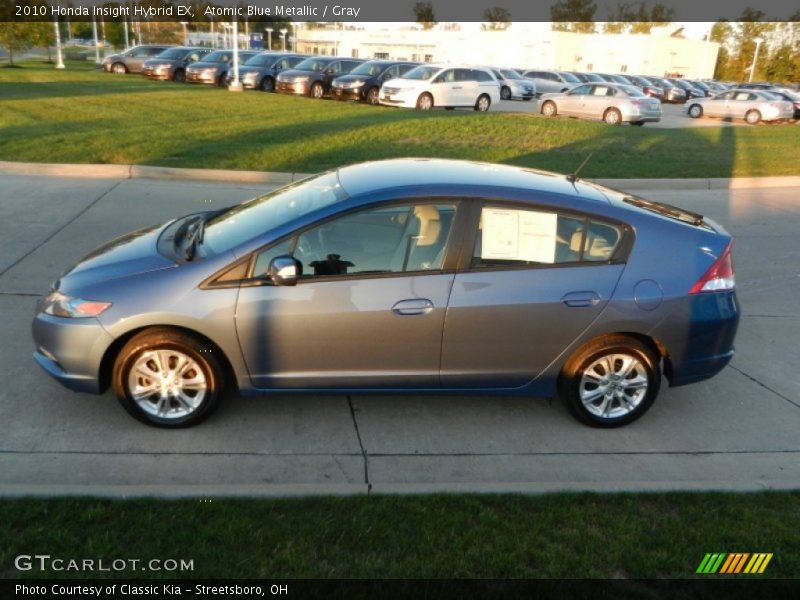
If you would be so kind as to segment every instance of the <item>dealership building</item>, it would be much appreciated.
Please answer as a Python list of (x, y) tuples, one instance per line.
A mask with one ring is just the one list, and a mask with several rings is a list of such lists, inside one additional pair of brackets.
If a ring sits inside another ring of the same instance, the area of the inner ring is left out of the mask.
[(656, 75), (671, 75), (695, 78), (712, 78), (719, 48), (719, 43), (681, 37), (681, 27), (676, 24), (654, 28), (650, 34), (579, 33), (552, 31), (549, 23), (512, 23), (506, 30), (490, 30), (480, 23), (441, 23), (427, 30), (418, 25), (396, 23), (355, 26), (342, 24), (308, 25), (298, 24), (293, 33), (293, 45), (299, 53), (330, 55), (375, 59), (395, 59), (425, 62), (441, 62), (481, 64), (527, 69), (550, 69)]

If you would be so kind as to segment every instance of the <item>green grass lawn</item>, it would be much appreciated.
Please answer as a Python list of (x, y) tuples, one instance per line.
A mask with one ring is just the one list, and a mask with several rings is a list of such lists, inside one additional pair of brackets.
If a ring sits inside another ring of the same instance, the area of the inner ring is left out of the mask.
[(481, 160), (570, 172), (592, 151), (597, 151), (583, 173), (586, 177), (715, 177), (783, 175), (800, 173), (800, 126), (727, 127), (673, 130), (608, 126), (598, 123), (501, 113), (478, 114), (471, 111), (420, 113), (416, 111), (347, 104), (255, 92), (236, 94), (210, 87), (147, 81), (138, 76), (114, 76), (98, 72), (91, 63), (71, 63), (61, 73), (45, 63), (28, 61), (22, 69), (0, 69), (0, 159), (18, 161), (141, 164), (182, 167), (308, 172), (366, 160), (407, 156), (445, 157)]
[[(19, 573), (13, 567), (14, 556), (36, 553), (65, 558), (193, 558), (194, 572), (160, 576), (283, 578), (693, 578), (706, 552), (772, 552), (774, 557), (763, 575), (745, 577), (800, 577), (800, 492), (770, 492), (757, 494), (689, 493), (655, 494), (613, 494), (384, 496), (329, 498), (191, 501), (187, 500), (11, 499), (0, 500), (0, 578), (43, 576), (38, 572)], [(76, 574), (49, 572), (48, 577)], [(135, 571), (117, 576), (143, 576)]]

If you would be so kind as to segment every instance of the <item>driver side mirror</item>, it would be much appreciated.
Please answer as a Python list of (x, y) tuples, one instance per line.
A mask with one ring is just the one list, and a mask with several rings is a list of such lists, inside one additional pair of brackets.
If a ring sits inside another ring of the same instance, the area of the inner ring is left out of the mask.
[(267, 273), (268, 278), (277, 286), (295, 286), (299, 278), (302, 274), (302, 264), (290, 255), (282, 255), (272, 259), (269, 265)]

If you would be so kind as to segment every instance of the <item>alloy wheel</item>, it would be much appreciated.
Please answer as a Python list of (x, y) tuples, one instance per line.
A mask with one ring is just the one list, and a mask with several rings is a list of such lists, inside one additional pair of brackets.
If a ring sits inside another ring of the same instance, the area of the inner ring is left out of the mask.
[(579, 387), (580, 399), (585, 409), (594, 416), (604, 419), (612, 419), (622, 417), (632, 412), (646, 397), (650, 383), (646, 366), (637, 358), (629, 354), (616, 353), (603, 356), (590, 363), (582, 372)]
[(144, 352), (133, 364), (128, 375), (127, 386), (131, 397), (141, 410), (150, 415), (164, 419), (180, 419), (192, 414), (199, 408), (205, 397), (207, 389), (206, 377), (201, 367), (194, 359), (180, 351), (171, 349), (159, 349)]

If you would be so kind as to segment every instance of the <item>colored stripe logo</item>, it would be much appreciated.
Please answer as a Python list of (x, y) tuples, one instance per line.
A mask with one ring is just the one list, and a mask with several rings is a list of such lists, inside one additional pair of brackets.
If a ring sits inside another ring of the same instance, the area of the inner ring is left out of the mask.
[(701, 562), (696, 572), (698, 574), (762, 574), (773, 557), (773, 553), (707, 553)]

